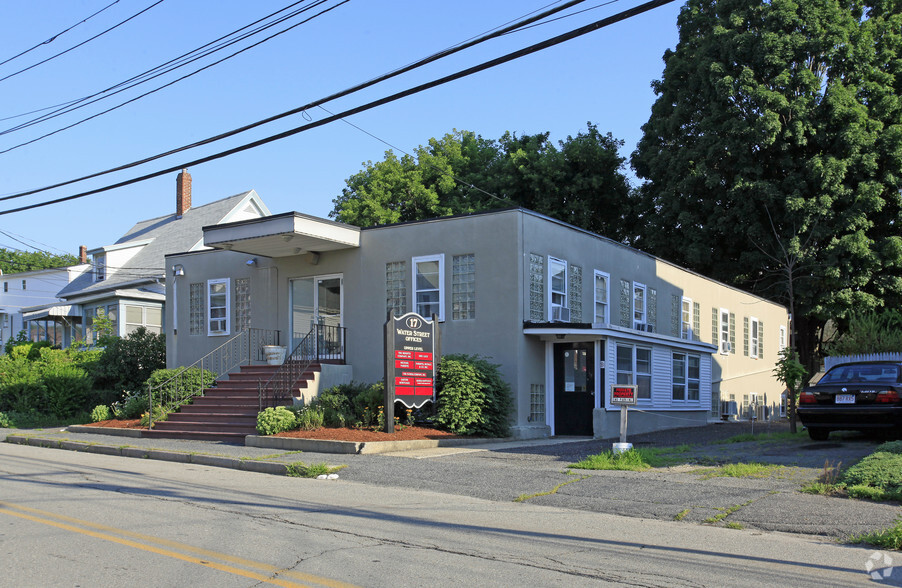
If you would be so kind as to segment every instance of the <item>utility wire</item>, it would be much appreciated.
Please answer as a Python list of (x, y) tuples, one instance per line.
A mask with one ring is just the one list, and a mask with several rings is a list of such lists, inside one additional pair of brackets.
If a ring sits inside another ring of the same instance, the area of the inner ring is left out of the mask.
[(558, 8), (549, 10), (498, 30), (431, 55), (416, 62), (391, 71), (380, 76), (304, 105), (221, 134), (162, 153), (116, 167), (52, 185), (0, 197), (0, 201), (14, 199), (31, 195), (120, 171), (148, 163), (184, 151), (192, 149), (225, 139), (292, 115), (303, 113), (307, 110), (367, 88), (464, 50), (561, 11), (586, 0), (571, 0)]
[(62, 31), (53, 35), (53, 36), (46, 40), (1, 62), (0, 65), (1, 66), (22, 56), (44, 45), (48, 45), (54, 41), (59, 37), (103, 12), (119, 2), (119, 0), (114, 0), (113, 2), (100, 10), (92, 14), (86, 18), (75, 24), (70, 26)]
[[(230, 149), (161, 170), (81, 193), (4, 211), (0, 211), (0, 216), (32, 209), (72, 200), (130, 185), (204, 163), (222, 158), (292, 136), (300, 133), (398, 100), (448, 83), (549, 48), (667, 4), (675, 0), (652, 0), (643, 4), (524, 48), (443, 77), (342, 112), (319, 121), (313, 122)], [(9, 196), (1, 199), (5, 200), (16, 196)]]
[[(245, 33), (230, 41), (224, 41), (238, 34), (306, 1), (301, 0), (192, 50), (123, 81), (93, 94), (53, 106), (6, 118), (13, 118), (56, 108), (56, 110), (2, 131), (0, 135), (6, 134), (32, 126), (63, 115), (110, 97), (161, 76), (199, 60), (279, 24), (304, 12), (314, 9), (329, 0), (319, 0), (313, 5), (299, 9), (272, 22)], [(234, 52), (230, 57), (239, 54)]]
[(10, 78), (30, 70), (38, 66), (48, 62), (90, 42), (111, 31), (123, 25), (165, 1), (163, 0), (157, 0), (157, 2), (126, 19), (88, 39), (65, 50), (32, 65), (15, 72), (4, 77), (0, 78), (0, 82), (4, 81)]

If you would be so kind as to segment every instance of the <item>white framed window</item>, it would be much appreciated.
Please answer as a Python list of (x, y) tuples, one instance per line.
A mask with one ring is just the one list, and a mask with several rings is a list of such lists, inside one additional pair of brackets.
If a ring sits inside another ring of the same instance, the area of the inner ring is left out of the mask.
[(674, 352), (672, 355), (672, 400), (680, 402), (698, 402), (700, 399), (700, 356), (690, 354)]
[(633, 282), (633, 328), (644, 328), (646, 321), (646, 285), (637, 282)]
[(610, 275), (595, 269), (594, 276), (594, 299), (595, 303), (594, 318), (593, 322), (602, 323), (609, 323), (609, 291)]
[(99, 254), (94, 256), (93, 260), (94, 264), (94, 274), (95, 282), (100, 282), (105, 280), (106, 275), (106, 271), (105, 254)]
[(692, 340), (694, 335), (693, 330), (693, 304), (691, 299), (683, 297), (681, 304), (681, 338), (689, 340)]
[(27, 288), (27, 280), (23, 279), (22, 282), (22, 289), (24, 292)]
[(125, 330), (126, 336), (143, 326), (150, 332), (157, 334), (162, 333), (162, 309), (159, 307), (148, 307), (136, 305), (125, 305)]
[(415, 312), (428, 319), (434, 314), (438, 316), (438, 321), (444, 321), (444, 254), (416, 257), (412, 259), (413, 269), (413, 289), (415, 297)]
[(208, 336), (227, 335), (230, 333), (230, 278), (224, 278), (207, 280), (208, 335)]
[(786, 348), (787, 344), (787, 340), (786, 336), (787, 332), (785, 326), (779, 326), (779, 346), (778, 351), (781, 351)]
[(621, 385), (637, 385), (637, 398), (642, 399), (651, 399), (651, 349), (647, 348), (624, 344), (616, 344), (616, 384)]
[(567, 291), (568, 277), (567, 273), (568, 267), (566, 261), (548, 256), (548, 263), (549, 289), (549, 320), (555, 320), (555, 315), (561, 316), (561, 311), (554, 312), (556, 308), (567, 308)]
[(759, 354), (759, 332), (760, 332), (758, 319), (754, 317), (750, 317), (749, 333), (750, 345), (750, 357), (754, 358), (758, 358)]
[(720, 342), (719, 349), (721, 354), (726, 354), (731, 351), (730, 332), (730, 314), (728, 310), (721, 308), (719, 313), (720, 319)]

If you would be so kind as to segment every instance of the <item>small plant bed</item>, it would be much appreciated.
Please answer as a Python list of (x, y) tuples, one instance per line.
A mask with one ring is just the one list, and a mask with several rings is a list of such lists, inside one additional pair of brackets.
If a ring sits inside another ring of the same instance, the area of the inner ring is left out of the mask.
[(569, 467), (578, 469), (593, 470), (641, 471), (656, 467), (664, 467), (672, 465), (681, 461), (675, 454), (682, 453), (688, 446), (680, 446), (672, 448), (635, 448), (618, 454), (608, 451), (598, 454), (589, 456), (579, 462), (570, 464)]
[(826, 463), (820, 479), (805, 486), (800, 490), (806, 493), (839, 496), (877, 501), (889, 501), (902, 502), (902, 441), (891, 441), (878, 446), (875, 452), (865, 457), (861, 461), (840, 473), (840, 464), (834, 465)]
[(712, 468), (704, 468), (696, 470), (690, 473), (700, 474), (705, 480), (717, 477), (750, 478), (766, 478), (775, 474), (780, 476), (785, 472), (785, 467), (781, 465), (777, 465), (757, 463), (731, 463)]
[(311, 430), (296, 430), (284, 431), (276, 434), (277, 437), (283, 437), (315, 439), (360, 442), (389, 441), (430, 440), (440, 439), (461, 438), (461, 436), (448, 431), (420, 426), (406, 426), (392, 434), (366, 429), (321, 427)]
[(141, 419), (106, 419), (108, 420), (96, 421), (98, 422), (85, 423), (84, 426), (111, 428), (142, 428), (146, 430), (147, 426), (141, 424)]

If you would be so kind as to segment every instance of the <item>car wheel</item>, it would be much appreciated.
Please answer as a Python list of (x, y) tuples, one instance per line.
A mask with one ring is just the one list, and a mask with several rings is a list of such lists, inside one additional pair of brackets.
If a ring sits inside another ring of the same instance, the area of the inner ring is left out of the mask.
[(830, 432), (828, 429), (820, 428), (808, 428), (808, 432), (809, 436), (812, 440), (819, 441), (824, 441), (828, 439)]

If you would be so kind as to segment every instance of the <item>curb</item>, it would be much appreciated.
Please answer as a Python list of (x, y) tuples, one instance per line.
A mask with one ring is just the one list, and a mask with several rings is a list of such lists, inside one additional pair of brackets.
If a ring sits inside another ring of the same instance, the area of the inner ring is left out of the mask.
[(132, 458), (147, 459), (208, 466), (277, 475), (286, 475), (287, 469), (286, 464), (273, 462), (238, 459), (221, 456), (216, 456), (132, 447), (118, 447), (109, 445), (17, 435), (8, 435), (5, 442), (9, 443), (55, 449), (75, 451)]

